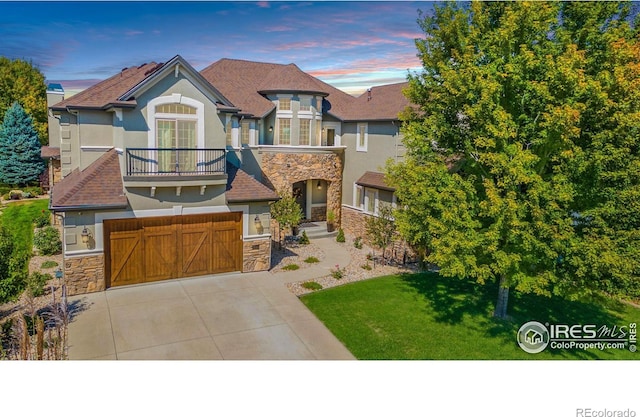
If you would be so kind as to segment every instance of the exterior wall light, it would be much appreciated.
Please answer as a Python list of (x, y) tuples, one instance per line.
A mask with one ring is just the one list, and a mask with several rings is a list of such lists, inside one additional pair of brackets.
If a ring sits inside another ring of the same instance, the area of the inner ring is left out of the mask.
[(269, 132), (273, 132), (273, 126), (269, 126), (269, 130), (268, 128)]
[(322, 185), (320, 179), (317, 183), (317, 188), (318, 190), (322, 189)]
[(261, 221), (259, 215), (256, 215), (254, 220), (254, 224), (256, 228), (256, 230), (259, 235), (262, 235), (264, 232), (264, 226), (263, 226)]
[(82, 229), (81, 236), (82, 243), (88, 246), (89, 246), (90, 239), (91, 235), (90, 231), (88, 230), (86, 226)]

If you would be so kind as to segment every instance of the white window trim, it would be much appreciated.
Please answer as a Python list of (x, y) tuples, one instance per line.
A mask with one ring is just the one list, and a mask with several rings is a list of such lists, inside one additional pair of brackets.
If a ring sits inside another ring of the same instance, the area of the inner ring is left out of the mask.
[[(313, 116), (314, 106), (313, 101), (314, 103), (314, 96), (310, 96), (303, 95), (299, 96), (298, 95), (299, 101), (299, 108), (298, 112), (299, 116), (305, 116), (309, 117), (309, 118)], [(302, 101), (304, 100), (308, 100), (309, 104), (309, 109), (307, 110), (303, 110), (302, 107)]]
[(354, 182), (353, 195), (353, 207), (355, 207), (359, 209), (359, 210), (363, 210), (363, 202), (364, 198), (363, 197), (361, 201), (357, 201), (358, 191), (359, 189), (361, 197), (365, 196), (364, 195), (364, 187), (355, 183)]
[[(165, 118), (182, 119), (189, 119), (197, 121), (197, 148), (201, 149), (205, 148), (204, 103), (191, 98), (182, 96), (183, 95), (175, 93), (169, 96), (163, 96), (152, 99), (147, 104), (147, 123), (149, 127), (148, 138), (148, 148), (157, 148), (156, 136), (157, 120)], [(164, 104), (182, 104), (196, 108), (196, 115), (171, 114), (161, 113), (156, 113), (156, 106)]]
[(301, 127), (301, 123), (298, 124), (298, 133), (299, 131), (298, 140), (298, 144), (301, 146), (311, 146), (313, 142), (313, 135), (312, 133), (313, 129), (312, 124), (313, 126), (313, 120), (310, 115), (303, 115), (297, 119), (302, 120), (309, 120), (308, 142), (308, 144), (304, 145), (300, 145), (300, 141), (301, 137), (300, 132), (302, 131)]
[[(368, 123), (358, 123), (357, 125), (356, 136), (356, 151), (361, 152), (367, 152), (368, 144)], [(362, 127), (364, 127), (364, 144), (362, 147), (360, 144), (360, 136)]]
[[(276, 105), (277, 111), (277, 115), (284, 114), (293, 114), (293, 95), (291, 94), (283, 94), (277, 96), (277, 101)], [(280, 99), (289, 99), (290, 101), (290, 109), (288, 110), (284, 110), (280, 109)]]
[(286, 115), (286, 114), (281, 117), (282, 116), (278, 116), (276, 119), (274, 133), (274, 143), (277, 145), (281, 145), (280, 142), (280, 125), (279, 120), (282, 119), (289, 119), (290, 121), (290, 133), (289, 144), (284, 144), (281, 146), (292, 146), (291, 143), (292, 139), (291, 135), (293, 127), (293, 116), (292, 114)]

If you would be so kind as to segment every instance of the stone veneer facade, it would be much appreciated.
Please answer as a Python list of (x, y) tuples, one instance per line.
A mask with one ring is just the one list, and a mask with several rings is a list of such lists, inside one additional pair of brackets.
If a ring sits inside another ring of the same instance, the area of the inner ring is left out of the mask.
[[(366, 234), (366, 230), (365, 219), (371, 215), (352, 208), (342, 206), (342, 227), (346, 235), (347, 234), (354, 238), (361, 237), (364, 243), (369, 244)], [(398, 262), (412, 262), (417, 260), (416, 254), (410, 246), (404, 240), (398, 239), (393, 242), (391, 246), (387, 248), (387, 257), (391, 252), (391, 257)]]
[(65, 270), (65, 282), (68, 296), (101, 291), (105, 290), (104, 254), (93, 255), (67, 258), (64, 260)]
[(340, 216), (342, 193), (343, 154), (341, 152), (328, 151), (320, 153), (294, 153), (264, 152), (262, 156), (262, 167), (265, 182), (278, 192), (292, 192), (293, 184), (300, 181), (313, 180), (324, 180), (328, 183), (327, 196), (327, 210), (332, 210), (336, 216), (336, 227), (339, 227), (341, 221)]
[(249, 240), (243, 242), (243, 272), (250, 272), (265, 271), (270, 268), (271, 258), (271, 239), (263, 239), (261, 240)]

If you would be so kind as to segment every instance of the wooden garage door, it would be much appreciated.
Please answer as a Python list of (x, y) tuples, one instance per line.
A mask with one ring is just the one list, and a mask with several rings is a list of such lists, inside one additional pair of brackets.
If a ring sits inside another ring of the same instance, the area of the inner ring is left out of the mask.
[(104, 227), (107, 278), (108, 286), (116, 286), (233, 271), (240, 271), (242, 267), (242, 213), (222, 213), (214, 214), (115, 220), (105, 220)]

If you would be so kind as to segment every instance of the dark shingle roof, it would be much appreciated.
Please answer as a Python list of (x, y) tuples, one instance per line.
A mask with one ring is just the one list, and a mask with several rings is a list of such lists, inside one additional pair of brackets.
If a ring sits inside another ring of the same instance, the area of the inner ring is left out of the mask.
[(51, 108), (55, 109), (78, 108), (105, 108), (110, 105), (119, 106), (128, 106), (135, 105), (135, 101), (120, 101), (119, 98), (125, 93), (144, 80), (162, 67), (162, 63), (158, 64), (153, 62), (135, 67), (125, 68), (119, 73), (105, 80), (94, 85), (71, 97), (54, 104)]
[(200, 72), (203, 77), (222, 92), (222, 94), (243, 110), (240, 112), (258, 117), (264, 117), (275, 108), (274, 104), (260, 93), (271, 92), (307, 92), (318, 93), (325, 96), (330, 106), (329, 113), (339, 118), (351, 107), (355, 105), (355, 98), (315, 78), (299, 69), (296, 65), (292, 64), (287, 65), (228, 59), (221, 59)]
[(396, 189), (386, 184), (385, 178), (385, 174), (383, 173), (367, 171), (356, 181), (356, 184), (368, 187), (375, 188), (383, 190), (394, 191)]
[(344, 120), (398, 120), (398, 114), (410, 105), (409, 100), (404, 96), (403, 91), (409, 84), (406, 82), (380, 86), (371, 88), (371, 89), (355, 99), (355, 103), (344, 116)]
[(227, 164), (227, 170), (228, 178), (227, 187), (225, 195), (228, 203), (232, 203), (254, 201), (275, 201), (279, 199), (278, 194), (242, 170), (231, 164)]
[(77, 168), (54, 186), (51, 198), (50, 207), (55, 210), (62, 211), (81, 208), (126, 208), (128, 203), (124, 190), (118, 155), (115, 149), (111, 149), (85, 169), (81, 171)]

